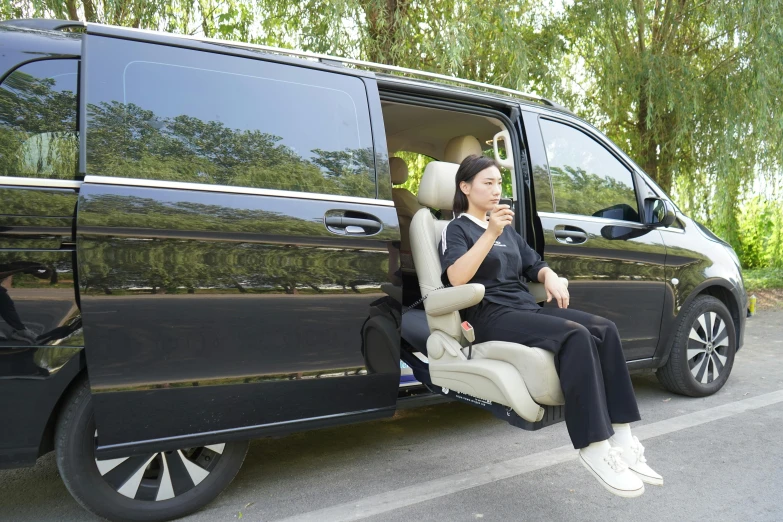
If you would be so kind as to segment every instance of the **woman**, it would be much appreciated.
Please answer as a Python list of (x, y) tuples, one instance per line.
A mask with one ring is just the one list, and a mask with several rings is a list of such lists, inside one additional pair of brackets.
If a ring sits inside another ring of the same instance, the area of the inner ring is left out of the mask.
[[(624, 497), (636, 497), (644, 492), (644, 483), (663, 485), (663, 478), (646, 464), (643, 447), (631, 433), (629, 422), (641, 420), (617, 329), (612, 321), (587, 313), (568, 309), (569, 293), (555, 273), (511, 226), (514, 214), (507, 205), (499, 205), (501, 190), (501, 174), (495, 162), (489, 158), (472, 155), (464, 159), (456, 175), (456, 189), (453, 208), (455, 218), (444, 229), (439, 251), (443, 270), (443, 283), (455, 286), (470, 283), (479, 283), (485, 285), (485, 297), (479, 304), (463, 311), (463, 318), (474, 326), (477, 343), (494, 340), (512, 342), (540, 348), (553, 352), (565, 399), (565, 413), (567, 429), (582, 464), (611, 492)], [(539, 307), (521, 277), (544, 283), (548, 302), (555, 298), (558, 307)]]

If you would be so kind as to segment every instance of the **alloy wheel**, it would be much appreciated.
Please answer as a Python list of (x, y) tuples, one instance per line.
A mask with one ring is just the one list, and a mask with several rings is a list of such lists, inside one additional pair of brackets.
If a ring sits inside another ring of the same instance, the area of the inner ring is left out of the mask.
[(187, 492), (206, 479), (217, 464), (225, 448), (225, 443), (206, 446), (120, 458), (102, 460), (94, 459), (100, 474), (109, 486), (123, 496), (139, 501), (161, 501), (170, 499)]
[(718, 379), (726, 364), (728, 357), (727, 353), (730, 347), (729, 334), (725, 323), (717, 313), (709, 311), (699, 316), (692, 326), (689, 335), (687, 350), (687, 360), (691, 373), (696, 381), (706, 385)]

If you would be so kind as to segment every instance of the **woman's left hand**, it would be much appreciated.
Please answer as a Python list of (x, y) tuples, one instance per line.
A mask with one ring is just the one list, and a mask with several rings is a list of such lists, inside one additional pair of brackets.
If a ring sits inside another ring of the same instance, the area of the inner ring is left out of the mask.
[(554, 297), (559, 308), (567, 308), (570, 302), (570, 297), (567, 288), (553, 271), (549, 271), (544, 282), (544, 286), (547, 294), (547, 302), (550, 302)]

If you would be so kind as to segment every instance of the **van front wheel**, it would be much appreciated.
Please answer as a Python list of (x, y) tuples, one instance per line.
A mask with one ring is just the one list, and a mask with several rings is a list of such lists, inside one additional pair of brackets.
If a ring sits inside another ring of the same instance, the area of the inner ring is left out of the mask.
[(58, 419), (55, 436), (56, 459), (60, 474), (67, 488), (76, 501), (88, 510), (101, 517), (117, 521), (160, 521), (178, 518), (195, 511), (212, 501), (226, 488), (241, 467), (249, 445), (247, 441), (234, 442), (106, 460), (96, 460), (95, 455), (96, 432), (89, 386), (85, 379), (76, 385), (67, 399)]
[(674, 340), (667, 363), (656, 371), (659, 382), (670, 391), (687, 396), (702, 397), (710, 395), (718, 391), (726, 382), (732, 369), (737, 343), (734, 323), (726, 305), (716, 298), (708, 295), (700, 295), (681, 314), (676, 327)]

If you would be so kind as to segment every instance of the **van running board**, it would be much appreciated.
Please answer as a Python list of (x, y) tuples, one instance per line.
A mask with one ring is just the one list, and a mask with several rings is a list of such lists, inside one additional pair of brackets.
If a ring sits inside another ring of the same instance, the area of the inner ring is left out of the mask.
[(433, 385), (430, 390), (460, 402), (481, 408), (492, 413), (496, 417), (507, 422), (516, 427), (529, 431), (535, 431), (540, 429), (565, 420), (564, 413), (564, 406), (543, 406), (544, 410), (544, 415), (541, 421), (535, 422), (531, 422), (524, 419), (509, 407), (463, 393)]

